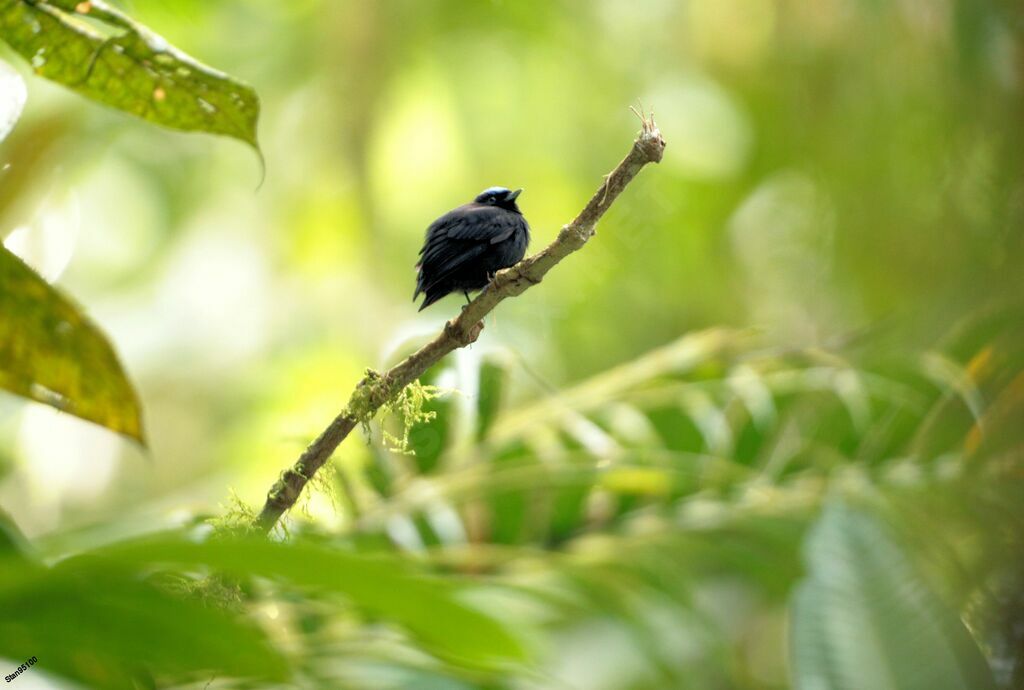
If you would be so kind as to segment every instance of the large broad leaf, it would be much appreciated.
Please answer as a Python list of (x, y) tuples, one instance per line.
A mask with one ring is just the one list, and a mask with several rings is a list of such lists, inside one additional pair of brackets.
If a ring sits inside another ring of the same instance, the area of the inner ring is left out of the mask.
[(193, 680), (207, 682), (215, 676), (284, 680), (288, 672), (286, 663), (254, 625), (241, 616), (201, 603), (197, 598), (173, 595), (144, 581), (138, 571), (107, 560), (82, 558), (47, 569), (21, 560), (0, 557), (0, 656), (16, 662), (35, 656), (40, 668), (80, 682), (84, 687), (113, 688), (167, 687), (157, 680)]
[(0, 387), (21, 396), (39, 401), (133, 438), (144, 443), (138, 399), (108, 340), (74, 305), (15, 256), (0, 245)]
[(252, 88), (193, 60), (144, 27), (99, 0), (53, 0), (49, 2), (22, 0), (0, 0), (0, 37), (32, 64), (36, 73), (70, 88), (85, 96), (158, 124), (175, 129), (227, 135), (241, 140), (258, 149), (256, 127), (259, 114), (259, 99)]
[(839, 503), (829, 506), (805, 543), (805, 556), (810, 576), (799, 586), (792, 604), (792, 638), (793, 684), (799, 690), (979, 690), (995, 687), (991, 674), (973, 639), (955, 614), (926, 585), (905, 554), (875, 519)]
[(282, 579), (298, 586), (341, 594), (366, 613), (402, 625), (437, 655), (463, 665), (484, 668), (502, 667), (525, 659), (521, 643), (494, 620), (459, 600), (460, 588), (451, 582), (421, 575), (406, 561), (394, 557), (368, 556), (301, 542), (277, 544), (258, 537), (243, 538), (198, 544), (170, 535), (117, 544), (100, 550), (97, 555), (127, 564), (167, 563), (192, 568), (200, 566), (240, 576), (259, 576)]

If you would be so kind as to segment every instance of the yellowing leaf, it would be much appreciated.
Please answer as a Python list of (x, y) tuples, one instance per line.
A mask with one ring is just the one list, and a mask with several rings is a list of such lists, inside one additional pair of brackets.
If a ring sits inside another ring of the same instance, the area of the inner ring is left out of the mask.
[(10, 252), (0, 245), (0, 387), (21, 396), (41, 402), (103, 426), (144, 443), (139, 402), (113, 349), (102, 332), (67, 299)]
[(611, 469), (601, 475), (599, 483), (602, 487), (619, 494), (628, 494), (652, 496), (665, 496), (671, 491), (673, 484), (671, 477), (663, 470), (656, 468), (634, 467), (622, 467)]

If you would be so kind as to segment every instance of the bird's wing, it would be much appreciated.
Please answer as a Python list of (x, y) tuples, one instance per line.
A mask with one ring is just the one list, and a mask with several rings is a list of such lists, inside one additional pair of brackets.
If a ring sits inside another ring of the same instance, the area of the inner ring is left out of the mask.
[(510, 212), (490, 205), (466, 204), (450, 211), (434, 221), (427, 230), (425, 243), (420, 253), (425, 255), (431, 246), (446, 239), (485, 241), (493, 244), (508, 238), (515, 229), (515, 224), (509, 216)]
[(417, 291), (426, 291), (484, 253), (488, 246), (507, 239), (516, 231), (516, 219), (508, 211), (490, 206), (479, 206), (471, 204), (456, 209), (438, 219), (428, 228), (426, 240), (420, 252), (420, 284)]
[(470, 264), (484, 254), (487, 246), (485, 242), (475, 241), (451, 240), (433, 250), (428, 258), (426, 254), (420, 265), (420, 283), (419, 290), (426, 292), (452, 275), (465, 265)]
[(461, 215), (461, 222), (453, 224), (448, 228), (447, 237), (454, 239), (462, 239), (480, 241), (493, 245), (508, 239), (515, 232), (520, 220), (519, 215), (510, 211), (492, 206), (474, 206), (470, 205)]

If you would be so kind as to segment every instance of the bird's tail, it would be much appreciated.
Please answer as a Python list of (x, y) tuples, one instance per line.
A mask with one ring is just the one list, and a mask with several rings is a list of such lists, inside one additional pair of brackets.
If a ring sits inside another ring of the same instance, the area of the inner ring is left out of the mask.
[(419, 295), (424, 289), (421, 268), (421, 264), (417, 263), (415, 267), (417, 271), (417, 276), (416, 285), (412, 299), (415, 302)]
[(433, 292), (435, 293), (426, 292), (424, 301), (419, 308), (418, 311), (421, 311), (440, 299), (448, 293), (440, 292)]

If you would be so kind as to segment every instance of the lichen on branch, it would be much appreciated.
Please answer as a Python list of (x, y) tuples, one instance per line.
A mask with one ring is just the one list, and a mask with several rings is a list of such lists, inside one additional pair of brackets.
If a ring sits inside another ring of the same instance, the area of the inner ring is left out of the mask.
[(442, 389), (436, 386), (423, 384), (417, 380), (407, 385), (391, 400), (383, 406), (386, 414), (397, 418), (401, 426), (401, 434), (396, 436), (390, 432), (381, 424), (382, 439), (385, 446), (393, 452), (405, 455), (415, 455), (415, 451), (409, 445), (410, 434), (415, 425), (426, 423), (436, 418), (437, 412), (424, 409), (426, 404), (442, 395)]

